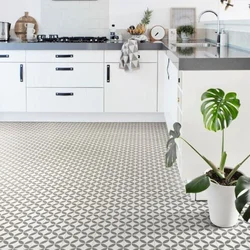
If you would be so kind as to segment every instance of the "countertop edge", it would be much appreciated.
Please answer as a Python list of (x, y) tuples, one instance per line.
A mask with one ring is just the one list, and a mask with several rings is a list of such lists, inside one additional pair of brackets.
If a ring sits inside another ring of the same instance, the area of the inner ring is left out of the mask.
[[(123, 43), (28, 43), (8, 42), (10, 43), (4, 42), (6, 43), (0, 43), (0, 50), (121, 50)], [(164, 43), (139, 43), (139, 50), (162, 50), (164, 45), (162, 44)]]
[[(181, 57), (175, 52), (168, 49), (167, 43), (162, 42), (152, 43), (139, 43), (139, 50), (152, 50), (165, 51), (168, 56), (174, 63), (178, 64), (179, 70), (186, 71), (199, 71), (203, 70), (207, 71), (230, 70), (250, 70), (250, 52), (248, 57), (221, 58), (189, 58)], [(121, 50), (123, 43), (72, 43), (26, 43), (16, 42), (8, 42), (0, 43), (0, 50), (105, 50)]]
[(250, 58), (190, 58), (184, 59), (186, 58), (180, 58), (179, 61), (179, 70), (186, 71), (203, 71), (201, 70), (208, 71), (213, 71), (232, 70), (250, 70)]

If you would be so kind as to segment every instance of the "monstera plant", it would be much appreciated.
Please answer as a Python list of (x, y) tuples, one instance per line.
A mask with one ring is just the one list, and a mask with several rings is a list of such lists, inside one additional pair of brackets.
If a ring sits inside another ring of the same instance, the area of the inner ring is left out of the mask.
[[(170, 131), (169, 138), (167, 143), (166, 164), (167, 168), (173, 166), (177, 158), (177, 147), (176, 140), (183, 140), (197, 155), (201, 157), (211, 170), (193, 180), (186, 185), (186, 193), (197, 193), (202, 192), (207, 189), (214, 191), (209, 194), (208, 200), (210, 216), (211, 221), (216, 225), (222, 227), (229, 227), (235, 225), (238, 220), (239, 213), (243, 216), (244, 220), (248, 221), (250, 217), (250, 179), (238, 171), (242, 165), (250, 156), (249, 155), (235, 167), (230, 169), (225, 167), (226, 165), (227, 155), (224, 144), (225, 138), (225, 129), (229, 127), (232, 121), (236, 119), (238, 115), (240, 106), (240, 101), (237, 97), (237, 94), (233, 92), (225, 94), (223, 90), (219, 89), (208, 89), (201, 97), (201, 111), (203, 118), (205, 128), (213, 132), (221, 131), (222, 135), (221, 160), (219, 166), (217, 166), (210, 160), (204, 156), (193, 146), (186, 140), (180, 136), (181, 124), (177, 123), (173, 124), (174, 129)], [(234, 214), (235, 218), (232, 222), (232, 214)], [(231, 202), (233, 207), (229, 209), (230, 203)], [(227, 197), (229, 201), (223, 200)], [(231, 195), (225, 192), (231, 192)], [(210, 213), (217, 213), (217, 214), (213, 215)]]

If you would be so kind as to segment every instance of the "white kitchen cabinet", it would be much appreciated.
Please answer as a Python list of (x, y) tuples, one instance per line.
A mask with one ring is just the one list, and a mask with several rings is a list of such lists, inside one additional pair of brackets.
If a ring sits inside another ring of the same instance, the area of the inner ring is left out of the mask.
[(71, 112), (75, 113), (80, 112), (103, 112), (103, 88), (28, 88), (27, 93), (27, 112)]
[[(228, 157), (226, 166), (230, 167), (234, 167), (246, 157), (250, 152), (249, 142), (250, 136), (247, 132), (247, 125), (249, 122), (249, 114), (250, 100), (248, 96), (248, 85), (246, 79), (250, 78), (250, 71), (182, 71), (178, 71), (178, 64), (170, 60), (166, 57), (169, 61), (166, 72), (164, 101), (165, 117), (168, 128), (168, 130), (172, 129), (175, 122), (181, 123), (182, 127), (181, 132), (181, 136), (191, 143), (201, 154), (205, 156), (217, 165), (220, 163), (221, 151), (221, 141), (222, 133), (209, 131), (204, 127), (202, 114), (200, 110), (201, 104), (201, 95), (210, 88), (220, 88), (227, 92), (236, 92), (241, 102), (240, 112), (238, 117), (225, 132), (226, 139), (225, 142), (225, 148), (228, 154)], [(209, 167), (188, 145), (181, 140), (177, 140), (178, 149), (177, 152), (178, 157), (177, 162), (182, 179), (189, 181), (204, 173)], [(249, 176), (250, 174), (250, 162), (246, 162), (242, 167), (242, 171)], [(206, 192), (196, 195), (196, 200), (206, 200)]]
[(167, 60), (166, 51), (158, 51), (158, 107), (157, 111), (162, 113), (166, 110), (164, 110), (165, 103), (164, 99), (165, 91), (164, 92), (166, 79)]
[(126, 72), (122, 69), (119, 68), (119, 63), (106, 63), (105, 70), (105, 112), (157, 112), (157, 63), (140, 63), (140, 69), (130, 72)]
[(104, 111), (104, 93), (103, 89), (104, 81), (104, 51), (27, 51), (26, 57), (27, 63), (27, 112), (54, 112), (63, 113), (67, 112), (74, 113), (81, 113), (85, 112), (98, 113)]
[(30, 87), (83, 87), (103, 87), (104, 69), (103, 63), (27, 63), (27, 86)]
[(168, 129), (171, 129), (174, 122), (178, 121), (178, 104), (179, 100), (178, 95), (178, 82), (179, 76), (178, 65), (172, 62), (167, 56), (165, 56), (166, 60), (166, 65), (164, 74), (165, 76), (164, 97), (164, 113)]
[[(0, 74), (1, 78), (0, 85), (0, 112), (26, 112), (26, 92), (25, 69), (25, 63), (7, 62), (8, 63), (3, 62), (3, 57), (0, 63)], [(16, 60), (23, 59), (19, 57), (20, 53), (15, 56)], [(2, 52), (1, 50), (0, 57), (1, 57)]]
[[(179, 78), (180, 73), (178, 69), (178, 63), (176, 62), (171, 61), (169, 57), (168, 58), (167, 53), (165, 53), (164, 74), (164, 113), (165, 119), (167, 126), (168, 131), (169, 131), (173, 128), (173, 124), (176, 122), (182, 123), (182, 93), (180, 77)], [(182, 143), (181, 141), (177, 141), (178, 148), (177, 153), (177, 163), (181, 176), (183, 176), (182, 171)]]

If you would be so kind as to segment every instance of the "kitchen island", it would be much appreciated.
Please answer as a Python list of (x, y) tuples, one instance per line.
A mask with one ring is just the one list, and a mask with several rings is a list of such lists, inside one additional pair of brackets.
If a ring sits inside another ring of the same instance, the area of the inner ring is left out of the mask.
[[(217, 165), (219, 164), (221, 153), (221, 142), (222, 134), (209, 131), (204, 128), (202, 115), (200, 110), (201, 104), (201, 97), (204, 92), (211, 88), (220, 88), (226, 92), (236, 92), (241, 102), (239, 116), (225, 132), (226, 138), (225, 149), (228, 155), (227, 166), (234, 167), (246, 157), (250, 152), (249, 142), (250, 136), (246, 131), (246, 127), (249, 122), (249, 109), (250, 105), (248, 80), (250, 76), (249, 52), (225, 47), (218, 48), (213, 46), (203, 47), (195, 47), (189, 50), (190, 47), (179, 47), (169, 46), (170, 50), (163, 52), (159, 52), (159, 65), (164, 65), (161, 69), (159, 86), (162, 86), (164, 105), (164, 113), (168, 128), (172, 129), (174, 123), (179, 122), (182, 126), (181, 135), (193, 145), (203, 155)], [(178, 141), (178, 166), (183, 180), (191, 180), (201, 175), (208, 169), (208, 165), (186, 144), (182, 141)], [(192, 196), (194, 200), (206, 200), (206, 192)], [(250, 172), (248, 164), (245, 164), (242, 168), (243, 173), (249, 176)], [(185, 55), (179, 52), (190, 53)]]

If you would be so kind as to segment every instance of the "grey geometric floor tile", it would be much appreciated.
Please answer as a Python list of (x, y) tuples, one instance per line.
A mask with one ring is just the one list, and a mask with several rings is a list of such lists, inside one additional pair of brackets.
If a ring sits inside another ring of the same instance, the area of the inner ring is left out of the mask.
[(250, 226), (241, 220), (238, 226), (230, 229), (220, 229), (212, 226), (209, 220), (207, 206), (205, 202), (192, 202), (184, 190), (177, 168), (166, 169), (164, 165), (164, 159), (167, 129), (163, 123), (0, 123), (0, 249), (63, 250), (169, 250), (225, 250), (234, 249), (241, 250), (250, 249)]

